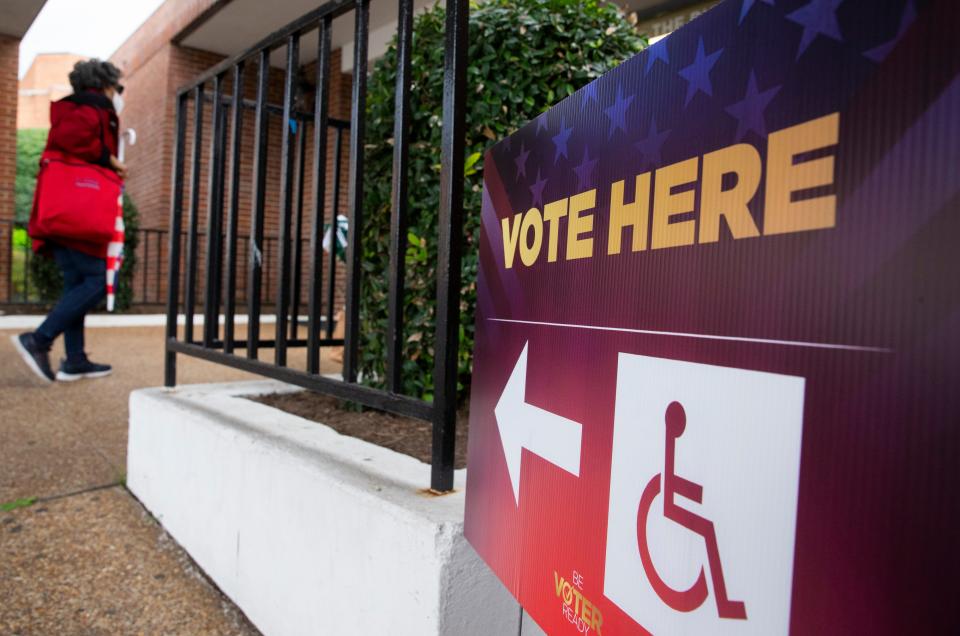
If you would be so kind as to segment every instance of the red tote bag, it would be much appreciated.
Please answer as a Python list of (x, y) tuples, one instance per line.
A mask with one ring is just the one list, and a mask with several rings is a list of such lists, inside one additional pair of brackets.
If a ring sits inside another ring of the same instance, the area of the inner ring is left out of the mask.
[(68, 239), (99, 244), (108, 244), (113, 236), (116, 222), (118, 199), (121, 193), (122, 181), (114, 172), (106, 168), (57, 154), (43, 158), (35, 196), (35, 211), (27, 231), (32, 238), (43, 239)]

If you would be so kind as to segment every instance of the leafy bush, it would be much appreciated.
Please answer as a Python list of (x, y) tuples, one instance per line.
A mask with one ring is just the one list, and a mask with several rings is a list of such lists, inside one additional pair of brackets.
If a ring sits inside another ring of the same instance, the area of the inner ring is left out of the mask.
[(15, 221), (25, 224), (29, 219), (39, 165), (39, 160), (46, 142), (48, 129), (22, 129), (17, 131), (17, 144), (15, 190)]
[[(117, 311), (123, 311), (131, 306), (133, 298), (133, 276), (137, 261), (136, 254), (139, 239), (137, 231), (139, 227), (139, 211), (130, 197), (124, 193), (123, 208), (126, 240), (124, 250), (124, 259), (115, 293)], [(52, 259), (43, 257), (34, 257), (30, 263), (31, 288), (36, 290), (36, 294), (41, 301), (53, 301), (60, 296), (63, 284), (62, 275), (57, 265)]]
[[(555, 103), (641, 50), (646, 43), (613, 4), (596, 0), (486, 0), (471, 6), (470, 22), (466, 148), (464, 241), (459, 354), (459, 378), (461, 390), (469, 384), (472, 356), (482, 178), (482, 154), (493, 141), (505, 137)], [(403, 371), (403, 393), (432, 400), (436, 268), (444, 45), (444, 11), (440, 5), (415, 18), (412, 53), (411, 120), (409, 131), (409, 229), (406, 253), (405, 336)], [(396, 64), (395, 41), (375, 65), (368, 84), (366, 170), (362, 248), (363, 275), (361, 293), (360, 368), (365, 383), (383, 387), (385, 380), (388, 280), (384, 274), (389, 268), (389, 235)]]

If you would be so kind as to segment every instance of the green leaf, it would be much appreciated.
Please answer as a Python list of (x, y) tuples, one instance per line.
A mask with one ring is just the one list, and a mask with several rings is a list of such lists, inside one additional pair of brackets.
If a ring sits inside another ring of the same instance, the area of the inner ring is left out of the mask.
[(0, 511), (9, 512), (21, 508), (29, 507), (37, 501), (37, 497), (31, 497), (27, 498), (22, 498), (1, 504), (0, 505)]
[(476, 173), (478, 171), (474, 167), (481, 157), (481, 152), (475, 152), (470, 155), (466, 158), (464, 167), (465, 177)]

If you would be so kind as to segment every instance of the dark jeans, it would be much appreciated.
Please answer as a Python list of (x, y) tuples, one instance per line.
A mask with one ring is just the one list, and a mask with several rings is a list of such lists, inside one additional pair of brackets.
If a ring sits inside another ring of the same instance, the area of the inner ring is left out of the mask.
[(63, 274), (64, 286), (62, 295), (59, 301), (35, 333), (35, 338), (38, 345), (49, 350), (54, 339), (62, 333), (65, 341), (65, 348), (68, 361), (75, 362), (84, 360), (84, 316), (99, 304), (106, 294), (106, 284), (105, 280), (106, 264), (105, 259), (88, 255), (76, 250), (59, 246), (53, 246), (54, 257)]

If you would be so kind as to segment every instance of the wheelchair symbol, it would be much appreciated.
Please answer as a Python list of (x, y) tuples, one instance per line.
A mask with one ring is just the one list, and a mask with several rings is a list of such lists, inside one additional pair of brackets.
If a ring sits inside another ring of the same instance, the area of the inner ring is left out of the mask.
[[(711, 578), (719, 617), (729, 619), (747, 619), (744, 602), (731, 600), (727, 596), (716, 535), (713, 522), (697, 515), (679, 506), (674, 500), (674, 495), (679, 495), (697, 503), (702, 503), (703, 487), (676, 475), (674, 471), (676, 441), (685, 432), (686, 414), (682, 405), (674, 400), (666, 409), (665, 418), (666, 431), (664, 469), (662, 474), (663, 510), (665, 517), (703, 537), (705, 542)], [(676, 590), (667, 585), (659, 576), (652, 561), (646, 536), (647, 518), (654, 500), (661, 492), (661, 474), (657, 474), (647, 484), (640, 499), (637, 514), (637, 540), (643, 569), (652, 587), (663, 602), (676, 611), (689, 612), (701, 606), (709, 595), (703, 565), (694, 584), (687, 590)]]

